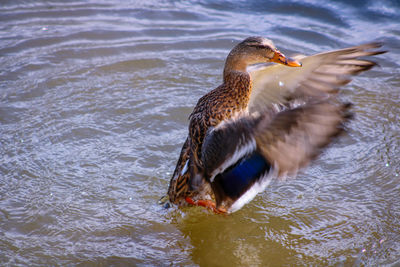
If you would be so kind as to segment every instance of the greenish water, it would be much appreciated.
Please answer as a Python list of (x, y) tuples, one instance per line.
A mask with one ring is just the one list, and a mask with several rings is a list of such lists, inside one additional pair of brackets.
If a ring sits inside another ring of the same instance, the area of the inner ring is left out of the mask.
[[(79, 265), (89, 266), (164, 265), (221, 266), (294, 266), (315, 265), (368, 266), (400, 264), (400, 135), (400, 45), (400, 4), (396, 1), (334, 1), (327, 4), (311, 1), (221, 1), (18, 1), (3, 1), (0, 7), (0, 266)], [(389, 52), (376, 58), (380, 66), (359, 76), (342, 90), (343, 98), (354, 103), (355, 119), (348, 125), (348, 133), (294, 180), (273, 183), (240, 211), (228, 216), (218, 216), (200, 208), (162, 209), (156, 202), (166, 191), (182, 144), (187, 133), (188, 116), (199, 97), (219, 85), (225, 56), (237, 42), (250, 35), (261, 35), (272, 39), (280, 50), (287, 54), (298, 53), (310, 54), (373, 41), (382, 41)]]

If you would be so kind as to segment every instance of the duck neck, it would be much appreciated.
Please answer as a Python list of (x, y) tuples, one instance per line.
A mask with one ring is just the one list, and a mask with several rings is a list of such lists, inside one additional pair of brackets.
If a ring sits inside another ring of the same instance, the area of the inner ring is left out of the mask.
[(238, 89), (246, 91), (251, 89), (252, 82), (250, 76), (248, 72), (236, 71), (224, 71), (224, 84), (228, 87), (232, 89)]
[(252, 83), (250, 75), (246, 70), (248, 64), (242, 64), (244, 63), (239, 61), (237, 62), (229, 62), (229, 56), (224, 69), (223, 78), (224, 84), (226, 88), (238, 98), (243, 107), (247, 107), (248, 102), (250, 97), (252, 87)]

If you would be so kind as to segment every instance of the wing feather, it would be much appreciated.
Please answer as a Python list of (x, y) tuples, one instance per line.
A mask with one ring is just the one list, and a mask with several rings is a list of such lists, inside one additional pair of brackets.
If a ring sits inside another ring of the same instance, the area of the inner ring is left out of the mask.
[(302, 62), (303, 66), (299, 68), (292, 68), (282, 65), (274, 65), (260, 68), (250, 71), (253, 83), (253, 89), (248, 106), (250, 113), (264, 110), (267, 108), (273, 108), (274, 104), (287, 105), (288, 102), (296, 98), (311, 99), (323, 99), (337, 92), (337, 88), (351, 82), (350, 75), (355, 75), (361, 72), (372, 68), (376, 63), (372, 61), (360, 58), (384, 53), (386, 51), (367, 51), (380, 48), (381, 43), (370, 43), (362, 45), (329, 52), (308, 56), (302, 56), (297, 58)]
[(343, 123), (352, 117), (349, 111), (350, 104), (340, 104), (336, 101), (326, 100), (315, 103), (309, 103), (305, 105), (278, 113), (272, 120), (268, 118), (262, 120), (258, 123), (255, 135), (257, 146), (263, 156), (276, 167), (279, 176), (296, 173), (300, 168), (304, 167), (321, 152), (324, 147), (331, 143), (332, 139), (343, 131)]
[[(242, 114), (237, 118), (229, 120), (208, 131), (202, 147), (202, 158), (205, 174), (211, 184), (218, 206), (222, 204), (229, 210), (230, 206), (236, 204), (234, 210), (253, 198), (257, 192), (265, 188), (267, 180), (275, 178), (282, 178), (289, 174), (295, 174), (300, 168), (304, 167), (313, 159), (338, 135), (343, 131), (343, 123), (351, 117), (348, 110), (351, 105), (341, 104), (333, 100), (329, 99), (319, 102), (306, 104), (293, 109), (289, 109), (276, 113), (270, 110), (266, 110), (261, 114), (256, 115)], [(251, 190), (252, 194), (246, 194), (247, 190)]]

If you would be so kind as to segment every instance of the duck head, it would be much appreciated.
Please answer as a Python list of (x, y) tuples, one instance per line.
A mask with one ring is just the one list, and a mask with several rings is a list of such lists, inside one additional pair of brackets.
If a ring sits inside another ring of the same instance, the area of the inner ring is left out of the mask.
[(247, 66), (259, 63), (265, 63), (272, 62), (282, 64), (291, 67), (300, 67), (303, 65), (301, 63), (282, 54), (275, 46), (271, 40), (261, 37), (249, 37), (234, 47), (229, 54), (226, 61), (225, 66), (225, 71), (241, 71), (245, 73)]

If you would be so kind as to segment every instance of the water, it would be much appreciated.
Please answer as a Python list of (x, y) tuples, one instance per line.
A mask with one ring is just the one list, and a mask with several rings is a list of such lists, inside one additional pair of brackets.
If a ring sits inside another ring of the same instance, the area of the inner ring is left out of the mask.
[[(399, 158), (400, 71), (400, 6), (398, 1), (337, 1), (327, 4), (312, 0), (267, 2), (259, 1), (220, 2), (208, 1), (2, 1), (0, 11), (0, 265), (83, 265), (87, 266), (130, 265), (272, 266), (283, 265), (400, 265), (400, 170)], [(198, 98), (219, 84), (225, 57), (235, 43), (251, 35), (261, 35), (273, 39), (278, 48), (287, 54), (298, 53), (310, 54), (372, 41), (384, 41), (387, 53), (376, 58), (380, 66), (360, 76), (343, 89), (343, 98), (354, 103), (356, 117), (348, 127), (348, 133), (294, 180), (274, 183), (241, 210), (229, 216), (218, 216), (199, 208), (172, 209), (164, 210), (155, 203), (165, 193), (182, 144), (187, 133), (188, 116)]]

